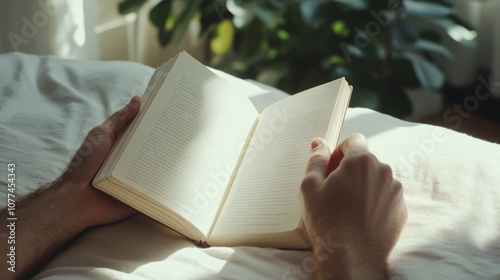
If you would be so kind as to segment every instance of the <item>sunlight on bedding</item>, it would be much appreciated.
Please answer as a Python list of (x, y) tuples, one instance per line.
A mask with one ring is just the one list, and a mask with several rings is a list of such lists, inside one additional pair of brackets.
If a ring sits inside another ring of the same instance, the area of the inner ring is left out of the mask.
[[(340, 140), (358, 131), (367, 136), (371, 151), (383, 162), (390, 164), (395, 177), (402, 182), (409, 213), (408, 220), (400, 239), (389, 260), (389, 275), (394, 279), (500, 279), (500, 233), (500, 172), (500, 146), (443, 128), (407, 122), (364, 108), (350, 108), (347, 113)], [(17, 54), (0, 55), (0, 156), (0, 167), (12, 161), (19, 167), (16, 175), (19, 195), (35, 190), (39, 185), (56, 179), (60, 171), (53, 168), (53, 164), (65, 166), (90, 129), (98, 124), (135, 94), (135, 89), (144, 86), (144, 77), (150, 77), (153, 69), (136, 63), (77, 61)], [(89, 230), (47, 263), (40, 273), (34, 279), (65, 279), (73, 277), (96, 279), (155, 279), (176, 278), (205, 279), (220, 278), (229, 279), (290, 279), (299, 277), (296, 271), (310, 255), (309, 252), (248, 247), (216, 247), (203, 249), (147, 217), (139, 214), (125, 221)], [(269, 93), (254, 92), (251, 96), (252, 101), (262, 108), (283, 97), (283, 93), (269, 91), (268, 87), (256, 85)], [(33, 110), (22, 110), (23, 100), (41, 100)], [(5, 206), (7, 192), (0, 192), (0, 205)], [(6, 185), (6, 173), (0, 173), (0, 185)]]

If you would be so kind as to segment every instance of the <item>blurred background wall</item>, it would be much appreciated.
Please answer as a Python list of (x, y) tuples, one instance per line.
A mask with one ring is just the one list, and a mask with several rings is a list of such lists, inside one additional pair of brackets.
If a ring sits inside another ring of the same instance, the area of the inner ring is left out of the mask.
[[(199, 60), (203, 60), (203, 52), (196, 35), (199, 26), (193, 23), (179, 45), (162, 48), (158, 43), (156, 30), (149, 21), (148, 13), (159, 0), (149, 0), (139, 11), (120, 16), (117, 8), (120, 0), (8, 0), (2, 2), (0, 13), (0, 53), (15, 51), (43, 55), (54, 55), (67, 58), (98, 60), (127, 60), (134, 61), (156, 67), (180, 50), (186, 49)], [(476, 81), (478, 69), (485, 69), (493, 73), (495, 82), (500, 80), (500, 0), (450, 0), (458, 14), (470, 23), (477, 31), (477, 38), (463, 37), (459, 31), (451, 29), (446, 31), (443, 44), (455, 55), (455, 59), (451, 60), (436, 58), (438, 64), (445, 74), (449, 85), (460, 88)], [(429, 110), (438, 109), (442, 96), (414, 89), (408, 92), (414, 104), (413, 119), (418, 119), (423, 114), (420, 109)], [(500, 87), (492, 93), (500, 98)], [(466, 44), (456, 43), (465, 40), (469, 42)]]
[(95, 10), (99, 9), (95, 0), (46, 0), (40, 1), (28, 0), (2, 1), (0, 13), (0, 53), (16, 51), (35, 54), (52, 55), (69, 58), (90, 59), (99, 59), (101, 52), (98, 45), (98, 37), (94, 31), (97, 21)]
[[(156, 31), (148, 19), (148, 12), (158, 1), (149, 1), (136, 13), (131, 13), (125, 16), (119, 14), (117, 8), (119, 0), (109, 0), (103, 1), (87, 0), (8, 0), (2, 2), (0, 13), (0, 53), (15, 51), (37, 54), (51, 54), (63, 57), (99, 60), (131, 60), (153, 66), (157, 65), (181, 49), (188, 49), (201, 59), (201, 55), (196, 36), (188, 34), (179, 46), (173, 47), (161, 48), (156, 38)], [(458, 14), (474, 26), (478, 32), (478, 38), (467, 48), (455, 43), (456, 40), (461, 40), (460, 35), (454, 35), (453, 30), (445, 43), (451, 51), (457, 54), (457, 59), (447, 64), (440, 63), (451, 83), (458, 85), (465, 84), (475, 78), (475, 69), (479, 67), (492, 69), (500, 81), (500, 16), (500, 0), (451, 0)], [(199, 28), (193, 23), (192, 29)]]
[(91, 0), (8, 0), (2, 2), (2, 8), (0, 14), (0, 53), (16, 51), (41, 55), (54, 55), (65, 58), (99, 60), (130, 60), (154, 66), (161, 63), (181, 49), (188, 48), (194, 51), (196, 44), (196, 37), (188, 35), (178, 47), (161, 48), (156, 39), (156, 32), (148, 19), (148, 11), (157, 1), (150, 1), (138, 12), (129, 14), (124, 16), (119, 14), (117, 9), (119, 0), (107, 0), (103, 1)]

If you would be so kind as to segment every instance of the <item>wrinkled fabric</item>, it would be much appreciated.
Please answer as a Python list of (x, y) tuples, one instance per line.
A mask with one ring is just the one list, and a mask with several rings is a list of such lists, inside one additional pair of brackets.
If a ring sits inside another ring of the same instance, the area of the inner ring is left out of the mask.
[[(356, 131), (367, 135), (370, 149), (379, 159), (392, 167), (395, 178), (402, 182), (408, 207), (409, 217), (400, 239), (389, 259), (391, 279), (500, 279), (500, 146), (443, 128), (407, 122), (367, 109), (349, 109), (342, 130), (341, 140)], [(0, 207), (7, 205), (7, 164), (16, 163), (16, 195), (21, 196), (57, 178), (64, 169), (90, 129), (128, 102), (133, 95), (142, 94), (153, 72), (153, 68), (130, 62), (97, 62), (68, 60), (52, 57), (42, 57), (13, 53), (0, 56), (0, 187)], [(306, 279), (311, 271), (310, 252), (247, 247), (222, 247), (198, 248), (190, 241), (145, 216), (138, 214), (132, 218), (109, 226), (104, 226), (88, 231), (49, 262), (34, 279), (294, 279)], [(268, 87), (258, 85), (234, 94), (248, 94), (259, 110), (287, 95)], [(219, 72), (236, 84), (240, 82)]]

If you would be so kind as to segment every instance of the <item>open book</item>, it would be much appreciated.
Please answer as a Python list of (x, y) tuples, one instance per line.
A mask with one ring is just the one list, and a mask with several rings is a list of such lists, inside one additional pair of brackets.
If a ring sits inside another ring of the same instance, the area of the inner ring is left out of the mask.
[(302, 215), (299, 194), (299, 187), (304, 174), (310, 152), (310, 141), (316, 137), (323, 137), (333, 149), (337, 141), (351, 94), (351, 88), (343, 78), (318, 86), (276, 102), (259, 114), (247, 97), (240, 93), (245, 86), (255, 86), (242, 80), (236, 83), (216, 74), (183, 51), (156, 70), (142, 98), (142, 105), (138, 115), (117, 141), (93, 182), (94, 186), (195, 241), (212, 245), (247, 245), (286, 248), (307, 248), (308, 244), (302, 235), (299, 227)]

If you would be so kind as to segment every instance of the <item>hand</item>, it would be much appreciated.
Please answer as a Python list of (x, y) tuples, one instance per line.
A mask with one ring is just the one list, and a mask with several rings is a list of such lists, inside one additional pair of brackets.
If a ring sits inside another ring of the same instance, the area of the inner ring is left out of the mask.
[(402, 185), (392, 177), (392, 172), (389, 166), (379, 162), (375, 156), (369, 152), (365, 137), (356, 133), (345, 140), (330, 155), (330, 149), (322, 139), (316, 139), (311, 143), (312, 152), (305, 176), (301, 186), (301, 194), (304, 211), (303, 220), (307, 236), (311, 242), (314, 250), (320, 250), (322, 245), (335, 243), (341, 251), (348, 252), (352, 256), (362, 258), (366, 261), (382, 261), (384, 268), (387, 257), (397, 241), (407, 217), (407, 211), (403, 196)]
[(120, 132), (139, 112), (140, 100), (139, 96), (134, 96), (130, 102), (126, 106), (109, 117), (105, 122), (91, 130), (69, 165), (68, 168), (60, 178), (60, 184), (64, 184), (64, 188), (73, 188), (76, 192), (75, 204), (77, 205), (77, 210), (81, 222), (88, 227), (115, 222), (130, 216), (135, 213), (135, 210), (100, 191), (92, 187), (91, 183), (95, 175), (104, 161), (112, 146)]
[[(118, 134), (139, 112), (140, 98), (135, 96), (127, 106), (114, 114), (99, 126), (91, 130), (65, 172), (54, 183), (41, 187), (17, 201), (16, 206), (16, 217), (19, 222), (16, 226), (16, 238), (23, 241), (16, 244), (16, 251), (17, 261), (15, 274), (3, 269), (0, 273), (0, 279), (28, 279), (62, 246), (84, 230), (90, 227), (113, 222), (123, 219), (133, 214), (134, 210), (92, 187), (90, 183), (109, 152)], [(0, 218), (5, 220), (8, 216), (7, 208), (0, 210)], [(6, 244), (8, 236), (1, 234), (0, 239), (0, 244)], [(0, 261), (5, 264), (8, 260), (6, 254), (0, 254)]]

